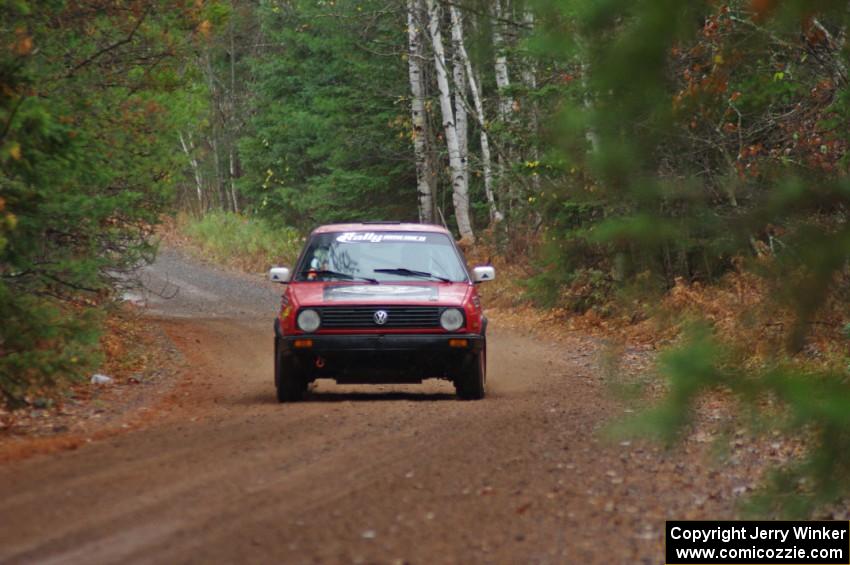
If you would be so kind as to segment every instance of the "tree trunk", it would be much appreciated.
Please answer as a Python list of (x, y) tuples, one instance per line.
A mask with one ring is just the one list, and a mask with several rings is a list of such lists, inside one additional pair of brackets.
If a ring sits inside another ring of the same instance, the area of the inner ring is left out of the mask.
[(497, 85), (499, 92), (499, 104), (500, 116), (503, 120), (508, 121), (513, 110), (513, 100), (506, 92), (510, 86), (510, 82), (505, 41), (504, 36), (504, 17), (502, 9), (502, 0), (492, 0), (490, 5), (493, 34), (493, 44), (495, 52), (495, 76)]
[(463, 43), (462, 14), (451, 5), (452, 62), (453, 80), (455, 88), (454, 95), (454, 101), (455, 122), (462, 165), (467, 186), (469, 181), (468, 140), (468, 123), (466, 95), (467, 83), (463, 59), (460, 53)]
[(204, 204), (204, 195), (203, 180), (199, 164), (194, 154), (194, 146), (191, 139), (191, 134), (187, 132), (188, 143), (182, 132), (178, 133), (182, 148), (187, 157), (192, 168), (195, 179), (197, 196), (199, 208), (199, 213), (203, 214), (205, 209)]
[(235, 182), (238, 175), (238, 168), (237, 156), (236, 154), (234, 141), (232, 138), (229, 153), (229, 160), (230, 194), (232, 201), (232, 205), (234, 213), (239, 213), (239, 207)]
[(230, 50), (229, 54), (230, 72), (230, 86), (229, 99), (230, 103), (229, 128), (229, 185), (233, 211), (239, 213), (239, 206), (235, 182), (238, 172), (238, 158), (235, 145), (237, 137), (236, 84), (235, 44), (234, 31), (234, 16), (232, 13), (229, 23), (229, 34)]
[(577, 65), (579, 69), (582, 100), (585, 112), (585, 116), (587, 124), (585, 134), (585, 138), (592, 154), (598, 151), (599, 142), (598, 135), (593, 125), (594, 120), (594, 94), (591, 90), (589, 81), (591, 70), (589, 63), (587, 62), (588, 54), (588, 49), (585, 43), (580, 36), (575, 36), (578, 49), (578, 54), (575, 59)]
[(480, 131), (480, 140), (485, 193), (488, 203), (490, 224), (500, 222), (503, 218), (496, 205), (493, 187), (492, 160), (489, 143), (489, 137), (487, 132), (482, 100), (472, 65), (464, 44), (462, 22), (458, 8), (451, 4), (450, 9), (453, 28), (459, 30), (459, 37), (455, 45), (456, 53), (465, 71), (470, 91), (472, 95), (475, 112)]
[(409, 78), (412, 96), (411, 105), (412, 133), (417, 182), (417, 188), (419, 220), (424, 223), (434, 223), (434, 198), (432, 181), (435, 176), (427, 152), (427, 139), (425, 113), (425, 88), (422, 69), (423, 56), (422, 35), (418, 15), (422, 0), (407, 0), (408, 18), (408, 62)]
[(453, 198), (456, 219), (462, 242), (469, 243), (474, 243), (474, 235), (471, 225), (469, 214), (469, 202), (467, 181), (465, 177), (452, 105), (452, 98), (448, 78), (445, 54), (440, 27), (440, 8), (437, 0), (426, 0), (428, 9), (431, 37), (434, 55), (441, 110), (446, 139), (452, 178)]
[[(218, 198), (220, 207), (225, 210), (229, 204), (228, 200), (224, 195), (221, 179), (221, 167), (218, 142), (221, 126), (220, 127), (218, 116), (214, 115), (212, 121), (212, 125), (208, 141), (210, 147), (213, 155), (214, 169), (213, 180)], [(220, 103), (218, 90), (216, 86), (215, 72), (213, 68), (208, 48), (203, 55), (203, 63), (211, 99), (214, 106)]]
[[(594, 107), (592, 94), (589, 90), (588, 86), (589, 66), (586, 62), (582, 61), (580, 65), (582, 92), (584, 92), (583, 99), (583, 104), (588, 116), (592, 118)], [(591, 149), (594, 154), (598, 152), (599, 141), (597, 133), (591, 123), (588, 127), (585, 133), (585, 137)]]
[[(507, 51), (504, 33), (505, 28), (504, 19), (505, 15), (502, 8), (502, 0), (492, 0), (490, 4), (490, 10), (492, 29), (492, 37), (495, 54), (495, 77), (497, 86), (499, 115), (500, 119), (507, 124), (511, 122), (514, 104), (514, 100), (508, 93), (510, 86), (510, 81), (507, 57)], [(512, 152), (510, 147), (503, 146), (498, 157), (498, 165), (500, 184), (504, 185), (505, 172), (508, 167), (507, 163), (513, 160)], [(504, 208), (510, 212), (517, 196), (509, 183), (507, 190), (500, 193), (505, 195), (502, 203)]]
[[(535, 192), (540, 192), (540, 177), (536, 170), (536, 168), (539, 163), (539, 152), (538, 148), (539, 138), (539, 127), (538, 108), (536, 102), (531, 102), (530, 115), (531, 142), (529, 158), (534, 164), (532, 171), (532, 186)], [(536, 77), (537, 73), (536, 64), (533, 57), (526, 56), (523, 63), (522, 74), (523, 82), (529, 94), (534, 93), (537, 89), (537, 82)], [(530, 9), (526, 8), (523, 19), (528, 34), (532, 33), (534, 28), (535, 22), (534, 15)]]
[(220, 129), (214, 122), (211, 134), (208, 139), (213, 155), (214, 165), (214, 180), (219, 201), (219, 205), (223, 211), (229, 207), (229, 202), (225, 195), (224, 188), (221, 177), (221, 165), (219, 153), (218, 140)]

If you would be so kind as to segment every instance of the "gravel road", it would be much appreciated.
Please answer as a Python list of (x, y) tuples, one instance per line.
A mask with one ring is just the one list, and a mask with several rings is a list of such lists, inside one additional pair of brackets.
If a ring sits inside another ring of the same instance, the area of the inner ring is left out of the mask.
[(275, 562), (288, 563), (663, 563), (663, 527), (665, 518), (732, 518), (735, 492), (740, 494), (745, 475), (711, 466), (699, 445), (671, 454), (642, 443), (604, 440), (606, 421), (623, 413), (599, 373), (597, 345), (582, 335), (553, 341), (499, 328), (498, 320), (491, 322), (489, 396), (482, 402), (459, 402), (449, 383), (429, 382), (421, 386), (343, 387), (321, 382), (303, 403), (279, 406), (274, 399), (272, 379), (272, 320), (280, 295), (260, 278), (226, 273), (166, 249), (145, 273), (149, 311), (181, 351), (189, 367), (156, 407), (157, 417), (146, 426), (71, 450), (0, 466), (0, 561), (15, 563)]

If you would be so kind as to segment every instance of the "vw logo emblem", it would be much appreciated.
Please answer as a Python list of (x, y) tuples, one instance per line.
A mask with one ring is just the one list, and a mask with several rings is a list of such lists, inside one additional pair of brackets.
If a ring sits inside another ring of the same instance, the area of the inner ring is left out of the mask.
[(373, 316), (374, 320), (377, 325), (383, 325), (387, 323), (388, 317), (388, 313), (383, 310), (377, 310)]

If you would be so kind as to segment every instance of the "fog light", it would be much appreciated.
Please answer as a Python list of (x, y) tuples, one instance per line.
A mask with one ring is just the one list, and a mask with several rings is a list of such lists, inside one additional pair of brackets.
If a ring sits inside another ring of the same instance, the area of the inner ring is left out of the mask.
[(298, 339), (294, 341), (294, 347), (299, 349), (304, 348), (311, 348), (313, 345), (313, 341), (310, 339)]
[(468, 340), (466, 339), (450, 339), (449, 342), (449, 346), (455, 348), (464, 348), (468, 347)]

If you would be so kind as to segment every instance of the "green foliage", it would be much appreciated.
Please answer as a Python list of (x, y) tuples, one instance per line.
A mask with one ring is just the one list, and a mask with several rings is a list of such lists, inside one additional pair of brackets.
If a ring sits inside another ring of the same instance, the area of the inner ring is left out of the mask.
[(709, 323), (697, 324), (677, 348), (664, 354), (658, 367), (669, 383), (666, 400), (641, 421), (643, 430), (672, 441), (688, 428), (697, 397), (710, 390), (732, 391), (742, 410), (771, 430), (781, 420), (783, 431), (807, 446), (806, 456), (778, 470), (759, 500), (762, 511), (792, 515), (808, 514), (820, 505), (848, 496), (850, 470), (847, 456), (850, 438), (850, 392), (845, 375), (826, 369), (807, 369), (797, 355), (807, 344), (812, 322), (832, 298), (845, 295), (850, 226), (846, 217), (850, 193), (846, 179), (847, 133), (836, 113), (847, 98), (847, 54), (833, 38), (847, 23), (846, 1), (819, 1), (816, 14), (809, 2), (755, 3), (736, 1), (718, 5), (710, 2), (546, 0), (540, 3), (564, 23), (541, 34), (539, 41), (556, 57), (566, 28), (573, 32), (591, 71), (586, 79), (592, 103), (565, 98), (560, 145), (579, 148), (589, 130), (598, 138), (597, 150), (582, 152), (576, 166), (594, 182), (567, 185), (565, 199), (582, 199), (588, 184), (596, 185), (605, 220), (582, 218), (578, 227), (560, 220), (561, 210), (548, 211), (556, 226), (547, 252), (558, 248), (565, 257), (550, 259), (567, 285), (587, 267), (583, 260), (575, 260), (573, 243), (579, 235), (595, 245), (594, 265), (620, 272), (624, 286), (650, 272), (672, 287), (677, 277), (713, 281), (737, 259), (759, 254), (761, 261), (738, 261), (774, 282), (768, 306), (775, 311), (795, 311), (797, 320), (787, 331), (788, 346), (754, 367), (746, 363), (752, 353), (738, 351), (729, 336), (717, 335)]
[(7, 328), (14, 328), (14, 332), (4, 332), (2, 344), (4, 355), (0, 356), (0, 387), (7, 402), (13, 406), (29, 398), (49, 398), (55, 394), (55, 388), (78, 378), (82, 372), (89, 371), (98, 364), (100, 358), (96, 349), (98, 342), (97, 324), (99, 317), (95, 311), (69, 307), (29, 295), (13, 294), (7, 285), (0, 285), (0, 314)]
[(529, 279), (526, 285), (530, 297), (536, 304), (546, 307), (563, 307), (569, 310), (579, 312), (604, 304), (610, 300), (611, 280), (605, 246), (592, 241), (592, 229), (604, 216), (604, 210), (599, 202), (578, 203), (556, 199), (547, 212), (553, 219), (541, 237), (541, 245), (537, 252), (540, 265), (537, 274)]
[[(670, 287), (678, 276), (690, 280), (715, 280), (729, 268), (733, 256), (750, 253), (754, 238), (769, 239), (762, 229), (771, 219), (752, 217), (764, 210), (776, 187), (805, 167), (808, 175), (833, 175), (846, 158), (842, 133), (835, 128), (837, 112), (845, 96), (836, 81), (846, 81), (841, 61), (845, 56), (809, 21), (804, 42), (790, 23), (793, 2), (772, 17), (753, 15), (747, 2), (738, 1), (716, 6), (701, 2), (652, 4), (610, 2), (601, 9), (598, 4), (578, 1), (541, 2), (556, 25), (536, 41), (568, 70), (577, 56), (588, 63), (582, 72), (583, 96), (565, 95), (558, 144), (569, 151), (575, 167), (595, 180), (606, 203), (606, 224), (597, 231), (598, 238), (611, 244), (611, 251), (629, 257), (628, 273), (635, 274), (660, 269)], [(596, 151), (582, 150), (588, 131), (598, 140)], [(575, 187), (565, 198), (579, 201), (585, 196), (583, 187)], [(823, 23), (834, 31), (840, 28), (841, 16)], [(565, 30), (572, 32), (573, 42), (565, 49), (562, 43)]]
[(293, 2), (285, 6), (269, 2), (259, 13), (265, 35), (277, 47), (253, 62), (256, 95), (250, 133), (244, 137), (240, 147), (245, 165), (245, 175), (240, 182), (241, 193), (250, 201), (252, 209), (272, 220), (301, 227), (332, 221), (382, 219), (415, 219), (416, 210), (415, 181), (409, 136), (409, 110), (404, 98), (408, 91), (406, 62), (398, 55), (406, 50), (403, 12), (388, 17), (380, 0), (361, 2)]
[(223, 212), (211, 212), (199, 219), (184, 217), (180, 219), (181, 229), (202, 251), (206, 257), (220, 262), (258, 271), (265, 271), (270, 265), (293, 265), (303, 244), (303, 236), (294, 229), (273, 225), (270, 221), (257, 217), (246, 217), (238, 214)]
[(145, 0), (118, 2), (96, 2), (83, 5), (58, 1), (4, 4), (0, 9), (0, 42), (9, 47), (0, 58), (0, 300), (0, 313), (4, 320), (0, 334), (0, 399), (12, 405), (21, 404), (34, 392), (82, 374), (96, 359), (96, 317), (89, 310), (109, 297), (117, 277), (152, 256), (151, 228), (170, 199), (170, 172), (174, 167), (174, 134), (167, 109), (179, 84), (177, 54), (193, 33), (195, 4)]

